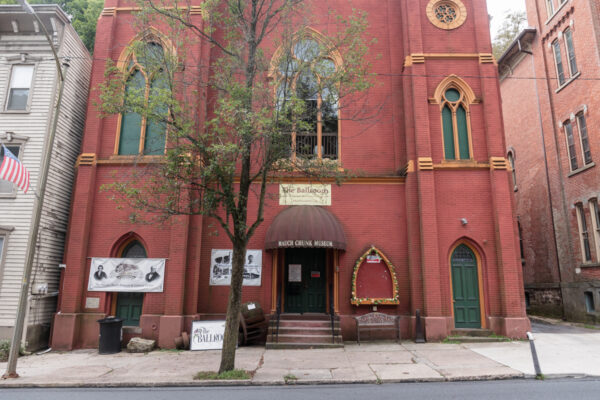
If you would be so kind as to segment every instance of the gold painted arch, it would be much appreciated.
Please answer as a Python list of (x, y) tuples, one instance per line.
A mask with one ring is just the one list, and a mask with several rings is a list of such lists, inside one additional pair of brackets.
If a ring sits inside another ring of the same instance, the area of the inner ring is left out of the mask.
[(462, 93), (467, 104), (476, 104), (480, 103), (480, 99), (476, 97), (475, 93), (472, 89), (463, 79), (456, 75), (452, 74), (443, 79), (438, 85), (435, 91), (433, 96), (430, 100), (431, 103), (440, 105), (440, 108), (443, 107), (444, 100), (444, 94), (447, 90), (451, 89), (455, 89)]
[[(399, 297), (398, 282), (395, 271), (395, 268), (388, 258), (379, 249), (372, 245), (356, 262), (354, 268), (352, 278), (352, 293), (351, 304), (358, 306), (361, 305), (395, 305), (399, 304)], [(357, 297), (357, 287), (356, 287), (358, 275), (360, 269), (367, 256), (375, 253), (380, 256), (382, 260), (389, 270), (392, 281), (393, 296), (390, 298), (361, 298)]]
[(165, 52), (173, 56), (176, 56), (176, 51), (175, 47), (170, 39), (166, 37), (166, 35), (154, 27), (150, 27), (136, 35), (133, 39), (131, 39), (118, 58), (117, 67), (120, 71), (126, 72), (130, 71), (129, 64), (133, 56), (133, 44), (137, 42), (157, 42), (162, 46)]

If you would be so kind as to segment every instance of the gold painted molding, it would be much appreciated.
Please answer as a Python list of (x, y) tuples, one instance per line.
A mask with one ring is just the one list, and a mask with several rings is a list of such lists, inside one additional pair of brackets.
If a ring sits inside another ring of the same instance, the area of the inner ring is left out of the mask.
[(509, 165), (508, 160), (504, 157), (490, 157), (490, 168), (493, 170), (507, 170), (509, 169)]
[[(142, 11), (140, 7), (107, 7), (102, 10), (101, 16), (116, 16), (117, 13), (129, 13), (138, 11)], [(200, 6), (190, 6), (190, 15), (201, 15), (206, 16), (207, 12), (204, 7)], [(187, 9), (187, 6), (177, 7), (180, 9)], [(164, 7), (164, 9), (172, 9), (176, 7)]]
[(89, 165), (91, 166), (96, 165), (97, 161), (97, 157), (95, 153), (83, 153), (78, 156), (75, 166), (76, 169), (77, 167), (84, 165)]
[(422, 64), (426, 62), (426, 60), (463, 59), (477, 59), (480, 64), (490, 63), (497, 64), (493, 54), (489, 53), (413, 53), (405, 56), (404, 67), (409, 67), (415, 64)]
[(417, 159), (418, 169), (421, 170), (432, 170), (434, 169), (433, 162), (431, 157), (420, 157)]

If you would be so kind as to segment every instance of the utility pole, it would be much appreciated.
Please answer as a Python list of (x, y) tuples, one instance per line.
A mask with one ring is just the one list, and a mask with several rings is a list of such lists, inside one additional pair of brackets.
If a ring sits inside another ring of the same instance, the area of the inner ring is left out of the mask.
[[(20, 377), (16, 371), (16, 367), (20, 349), (28, 303), (29, 286), (33, 265), (44, 197), (51, 157), (52, 150), (61, 106), (62, 95), (64, 87), (64, 76), (62, 68), (52, 40), (48, 32), (43, 23), (33, 8), (28, 4), (26, 0), (17, 0), (24, 10), (35, 18), (41, 27), (51, 48), (56, 64), (59, 81), (59, 89), (54, 112), (52, 126), (50, 133), (45, 143), (40, 173), (35, 193), (31, 230), (29, 236), (22, 283), (19, 302), (12, 341), (6, 371), (2, 377), (3, 379)], [(68, 65), (65, 61), (64, 65), (66, 69)]]

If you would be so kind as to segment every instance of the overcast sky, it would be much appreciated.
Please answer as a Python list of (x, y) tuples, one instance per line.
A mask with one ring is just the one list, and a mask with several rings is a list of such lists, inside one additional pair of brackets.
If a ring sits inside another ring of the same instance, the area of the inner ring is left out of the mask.
[(525, 0), (487, 0), (488, 13), (493, 17), (490, 24), (492, 39), (493, 39), (496, 33), (504, 18), (504, 14), (508, 11), (518, 10), (525, 11)]

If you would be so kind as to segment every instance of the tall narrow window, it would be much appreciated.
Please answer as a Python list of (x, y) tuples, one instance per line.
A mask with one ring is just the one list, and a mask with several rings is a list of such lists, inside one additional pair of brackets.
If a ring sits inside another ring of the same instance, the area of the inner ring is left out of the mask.
[(553, 0), (546, 0), (547, 9), (548, 17), (551, 17), (554, 13), (554, 9)]
[(471, 154), (469, 134), (468, 114), (463, 93), (455, 88), (451, 88), (446, 90), (443, 96), (442, 117), (443, 138), (444, 146), (444, 157), (448, 160), (467, 160), (471, 158)]
[(555, 40), (552, 44), (554, 55), (556, 67), (559, 86), (563, 85), (565, 82), (565, 78), (564, 69), (562, 61), (561, 51), (560, 46), (558, 40)]
[[(169, 111), (157, 100), (162, 92), (167, 89), (167, 81), (163, 66), (164, 62), (164, 53), (161, 44), (150, 42), (136, 51), (132, 52), (128, 70), (129, 77), (125, 87), (125, 99), (128, 111), (121, 115), (121, 123), (117, 151), (118, 155), (164, 155), (166, 136), (166, 121)], [(142, 116), (139, 112), (142, 108), (147, 110), (147, 116)]]
[(14, 65), (12, 68), (8, 97), (6, 105), (6, 110), (13, 111), (22, 111), (27, 110), (28, 106), (34, 67), (33, 65)]
[(600, 210), (597, 198), (595, 198), (590, 200), (590, 209), (592, 224), (593, 233), (595, 245), (596, 252), (596, 256), (600, 261)]
[(577, 115), (577, 119), (581, 144), (584, 163), (585, 165), (592, 163), (592, 159), (591, 154), (589, 142), (587, 130), (587, 126), (585, 118), (582, 112)]
[(591, 292), (584, 292), (586, 308), (587, 313), (591, 313), (595, 312), (595, 306), (594, 302), (593, 293)]
[[(311, 38), (306, 38), (297, 42), (292, 48), (291, 54), (282, 61), (278, 69), (279, 83), (277, 98), (278, 108), (286, 108), (285, 115), (291, 115), (293, 106), (289, 100), (294, 97), (301, 101), (304, 106), (299, 115), (295, 115), (294, 127), (288, 129), (291, 136), (291, 157), (296, 158), (337, 160), (339, 156), (338, 151), (339, 130), (338, 121), (338, 99), (337, 90), (327, 82), (336, 70), (335, 64), (331, 59), (321, 56), (321, 49), (317, 41)], [(292, 113), (298, 114), (297, 107)]]
[(570, 120), (566, 120), (564, 124), (565, 131), (567, 143), (567, 147), (570, 163), (571, 172), (578, 169), (578, 163), (577, 159), (575, 143), (573, 133), (573, 128)]
[(583, 260), (585, 262), (590, 262), (592, 259), (587, 226), (584, 209), (582, 203), (576, 204), (578, 224), (580, 235), (580, 240), (582, 252)]
[(578, 73), (576, 62), (575, 51), (573, 43), (572, 32), (569, 28), (564, 32), (564, 36), (568, 59), (570, 72), (571, 77)]
[(4, 252), (5, 235), (0, 235), (0, 267), (2, 264)]

